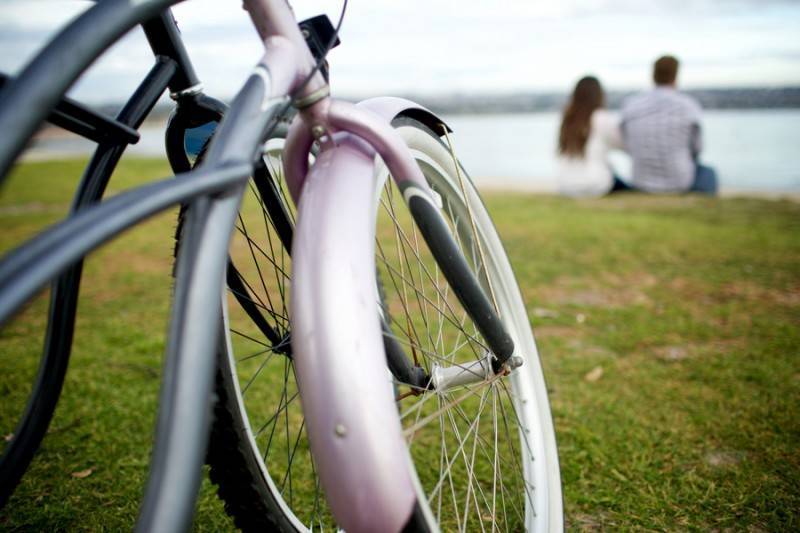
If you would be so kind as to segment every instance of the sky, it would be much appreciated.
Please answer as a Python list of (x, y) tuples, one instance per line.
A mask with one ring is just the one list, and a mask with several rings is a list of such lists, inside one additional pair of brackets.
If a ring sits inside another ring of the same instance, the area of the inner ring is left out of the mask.
[[(800, 0), (350, 0), (341, 33), (342, 45), (330, 53), (333, 94), (352, 97), (385, 94), (496, 94), (520, 92), (567, 92), (582, 75), (595, 74), (608, 89), (629, 90), (649, 87), (651, 63), (666, 52), (681, 59), (680, 86), (691, 88), (775, 86), (800, 85)], [(191, 0), (175, 6), (174, 13), (207, 94), (220, 98), (231, 98), (259, 58), (261, 45), (239, 0)], [(78, 0), (0, 0), (0, 72), (17, 72), (58, 29), (92, 3)], [(124, 101), (152, 64), (152, 56), (138, 27), (104, 56), (75, 86), (72, 95), (93, 104)], [(299, 19), (322, 13), (337, 21), (342, 0), (296, 0), (291, 2)]]

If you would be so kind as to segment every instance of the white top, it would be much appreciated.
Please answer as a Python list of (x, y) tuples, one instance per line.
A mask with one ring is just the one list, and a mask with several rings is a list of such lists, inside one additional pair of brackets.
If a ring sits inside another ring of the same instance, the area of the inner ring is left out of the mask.
[(605, 109), (596, 109), (590, 119), (590, 133), (586, 143), (583, 157), (569, 156), (558, 154), (557, 159), (557, 178), (559, 193), (571, 196), (600, 196), (608, 193), (613, 186), (613, 176), (608, 160), (608, 152), (612, 149), (623, 149), (623, 144), (619, 117)]
[(689, 189), (694, 179), (695, 169), (695, 157), (701, 150), (700, 126), (701, 108), (694, 99), (668, 86), (659, 86), (654, 89), (628, 98), (623, 104), (621, 115), (626, 147), (633, 160), (632, 182), (635, 187), (651, 192), (680, 192)]

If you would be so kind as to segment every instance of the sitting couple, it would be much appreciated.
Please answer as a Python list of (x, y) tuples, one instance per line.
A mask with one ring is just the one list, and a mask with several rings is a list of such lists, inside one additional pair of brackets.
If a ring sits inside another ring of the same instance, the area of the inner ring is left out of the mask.
[[(619, 117), (604, 109), (604, 93), (598, 80), (590, 76), (582, 78), (577, 84), (563, 115), (558, 144), (558, 179), (560, 193), (572, 196), (597, 196), (620, 190), (631, 190), (655, 193), (699, 192), (714, 195), (718, 188), (716, 173), (712, 168), (699, 164), (698, 157), (702, 147), (700, 122), (701, 108), (694, 99), (676, 90), (678, 62), (673, 56), (663, 56), (654, 63), (653, 78), (656, 86), (652, 90), (626, 98)], [(634, 161), (630, 183), (626, 183), (613, 173), (607, 158), (610, 149), (624, 149)]]

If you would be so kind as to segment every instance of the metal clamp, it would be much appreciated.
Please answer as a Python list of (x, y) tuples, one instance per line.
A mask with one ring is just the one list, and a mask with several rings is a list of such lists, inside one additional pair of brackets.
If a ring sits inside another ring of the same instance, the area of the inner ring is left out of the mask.
[[(464, 364), (456, 364), (445, 367), (434, 365), (431, 375), (431, 381), (434, 389), (441, 391), (449, 390), (457, 387), (484, 382), (496, 375), (492, 367), (494, 356), (488, 352), (482, 359)], [(503, 367), (503, 374), (509, 373), (523, 364), (523, 358), (512, 355)]]
[(181, 98), (194, 95), (201, 93), (203, 89), (203, 83), (199, 83), (195, 85), (177, 92), (170, 92), (170, 98), (176, 101)]
[(327, 85), (324, 86), (308, 95), (299, 99), (295, 99), (293, 102), (294, 107), (298, 109), (303, 109), (307, 108), (330, 95), (330, 87)]

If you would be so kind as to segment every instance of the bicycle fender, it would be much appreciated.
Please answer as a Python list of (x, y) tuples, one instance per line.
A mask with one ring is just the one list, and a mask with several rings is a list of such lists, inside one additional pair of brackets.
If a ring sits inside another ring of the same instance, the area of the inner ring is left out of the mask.
[[(289, 130), (284, 157), (284, 168), (288, 189), (295, 203), (299, 201), (308, 171), (308, 155), (314, 141), (309, 127), (303, 120), (302, 115), (298, 114), (295, 118)], [(418, 120), (435, 132), (443, 134), (443, 128), (449, 132), (453, 130), (440, 118), (424, 107), (412, 101), (396, 97), (378, 97), (358, 102), (357, 107), (368, 110), (389, 123), (395, 118), (402, 115)]]
[(410, 460), (405, 445), (394, 399), (394, 392), (384, 356), (375, 282), (375, 229), (376, 207), (375, 151), (358, 137), (348, 134), (337, 134), (333, 143), (319, 154), (306, 179), (299, 205), (292, 251), (293, 279), (291, 299), (292, 343), (296, 373), (309, 439), (320, 480), (339, 525), (349, 532), (374, 531), (399, 532), (409, 520), (417, 498)]
[(359, 102), (357, 106), (366, 108), (375, 113), (390, 121), (399, 116), (407, 116), (415, 119), (422, 123), (433, 131), (440, 135), (444, 133), (442, 127), (446, 128), (447, 132), (452, 132), (452, 129), (438, 116), (423, 106), (410, 100), (396, 97), (376, 97)]

